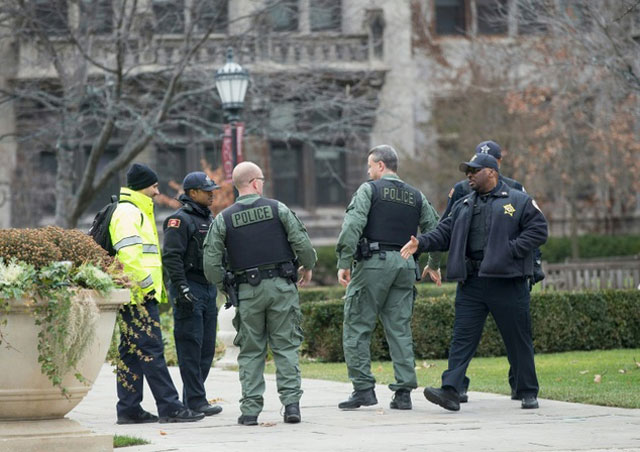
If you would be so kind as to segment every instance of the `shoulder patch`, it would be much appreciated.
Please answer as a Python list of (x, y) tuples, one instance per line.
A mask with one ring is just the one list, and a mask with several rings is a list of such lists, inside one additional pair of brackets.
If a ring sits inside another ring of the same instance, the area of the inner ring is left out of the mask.
[(448, 198), (452, 198), (452, 197), (454, 193), (454, 188), (451, 188), (451, 189), (448, 195)]
[(532, 200), (532, 204), (537, 210), (541, 212), (541, 210), (538, 205), (536, 201), (533, 198)]
[(180, 227), (181, 221), (180, 219), (172, 218), (171, 220), (170, 218), (167, 224), (167, 227), (178, 228)]

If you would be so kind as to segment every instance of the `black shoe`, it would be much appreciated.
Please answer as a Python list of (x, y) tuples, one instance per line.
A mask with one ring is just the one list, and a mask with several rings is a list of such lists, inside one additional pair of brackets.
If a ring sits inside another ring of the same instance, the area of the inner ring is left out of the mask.
[(467, 403), (468, 401), (468, 396), (466, 388), (464, 391), (459, 394), (459, 403)]
[(515, 389), (511, 389), (511, 400), (522, 400), (522, 397), (518, 396), (518, 395)]
[(428, 387), (424, 389), (424, 394), (427, 400), (444, 408), (451, 411), (458, 411), (460, 408), (458, 393), (454, 389), (448, 388), (438, 388)]
[(158, 417), (146, 411), (142, 410), (137, 414), (133, 416), (118, 416), (117, 420), (117, 424), (123, 425), (124, 424), (135, 424), (154, 423), (158, 421)]
[(238, 419), (238, 424), (248, 426), (253, 426), (258, 425), (258, 416), (246, 415), (241, 415)]
[(187, 408), (182, 408), (171, 413), (167, 416), (161, 417), (159, 420), (160, 423), (174, 423), (195, 422), (203, 419), (206, 416), (202, 413), (193, 411)]
[(339, 409), (355, 409), (361, 406), (369, 406), (374, 405), (378, 403), (375, 393), (374, 388), (370, 388), (365, 390), (357, 390), (352, 393), (348, 400), (339, 403), (338, 406)]
[(534, 396), (524, 396), (522, 399), (521, 405), (522, 409), (535, 409), (539, 408), (539, 404), (536, 397)]
[(297, 423), (301, 422), (301, 416), (299, 404), (297, 401), (296, 403), (292, 403), (285, 406), (284, 419), (284, 423)]
[(208, 404), (201, 406), (198, 408), (191, 411), (193, 411), (197, 413), (201, 413), (205, 415), (205, 416), (209, 416), (218, 414), (223, 411), (222, 407), (216, 404)]
[(396, 391), (390, 403), (390, 409), (408, 410), (412, 410), (412, 403), (411, 398), (410, 391), (405, 389), (401, 389)]

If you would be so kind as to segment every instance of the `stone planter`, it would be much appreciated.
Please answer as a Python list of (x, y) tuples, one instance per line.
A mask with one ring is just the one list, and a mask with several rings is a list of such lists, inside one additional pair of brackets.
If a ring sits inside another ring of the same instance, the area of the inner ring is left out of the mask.
[[(129, 290), (120, 289), (112, 291), (106, 298), (93, 291), (84, 289), (76, 296), (93, 298), (99, 309), (94, 340), (76, 368), (87, 380), (87, 385), (79, 382), (72, 371), (65, 376), (62, 384), (68, 391), (68, 398), (63, 395), (58, 387), (54, 387), (47, 377), (41, 373), (38, 361), (37, 338), (40, 327), (34, 324), (33, 308), (18, 300), (11, 302), (6, 325), (2, 328), (6, 342), (0, 346), (0, 360), (3, 370), (0, 374), (0, 450), (56, 450), (55, 441), (51, 442), (48, 436), (51, 430), (59, 441), (69, 449), (69, 439), (60, 437), (60, 433), (67, 432), (78, 438), (86, 431), (76, 423), (62, 418), (77, 405), (88, 392), (104, 361), (110, 344), (118, 308), (129, 300)], [(111, 450), (111, 436), (101, 435), (108, 438), (109, 448), (105, 449), (106, 443), (102, 440), (100, 447), (89, 447), (86, 433), (79, 444), (85, 450)], [(30, 446), (35, 437), (37, 445)]]

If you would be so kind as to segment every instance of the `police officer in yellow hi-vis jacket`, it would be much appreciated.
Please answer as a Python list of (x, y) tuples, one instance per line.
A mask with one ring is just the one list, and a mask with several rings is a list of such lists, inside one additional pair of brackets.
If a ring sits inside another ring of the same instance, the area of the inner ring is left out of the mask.
[[(119, 203), (113, 214), (109, 227), (110, 236), (118, 260), (123, 266), (125, 273), (135, 286), (131, 290), (131, 302), (123, 306), (120, 312), (124, 325), (121, 329), (119, 352), (121, 363), (118, 370), (117, 395), (117, 424), (132, 424), (156, 422), (193, 422), (204, 418), (204, 414), (194, 412), (184, 407), (169, 374), (164, 356), (164, 349), (159, 321), (158, 303), (167, 303), (167, 297), (163, 282), (162, 263), (153, 207), (153, 197), (159, 194), (157, 175), (147, 166), (135, 163), (127, 171), (127, 187), (121, 187)], [(143, 396), (143, 377), (146, 379), (155, 399), (160, 418), (142, 409), (140, 404)]]

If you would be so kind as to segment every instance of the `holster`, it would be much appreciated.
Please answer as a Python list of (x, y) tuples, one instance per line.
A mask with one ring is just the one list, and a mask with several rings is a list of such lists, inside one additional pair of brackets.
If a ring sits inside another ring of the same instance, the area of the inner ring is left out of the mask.
[(373, 253), (369, 242), (366, 238), (361, 238), (357, 245), (355, 259), (357, 260), (370, 259)]
[(231, 272), (226, 272), (223, 280), (223, 284), (225, 291), (227, 294), (227, 300), (224, 306), (228, 310), (231, 306), (238, 307), (239, 303), (238, 294), (238, 285), (235, 280), (235, 275)]
[(280, 277), (287, 279), (294, 283), (297, 283), (298, 277), (297, 266), (292, 262), (284, 262), (286, 263), (281, 263), (278, 267)]

